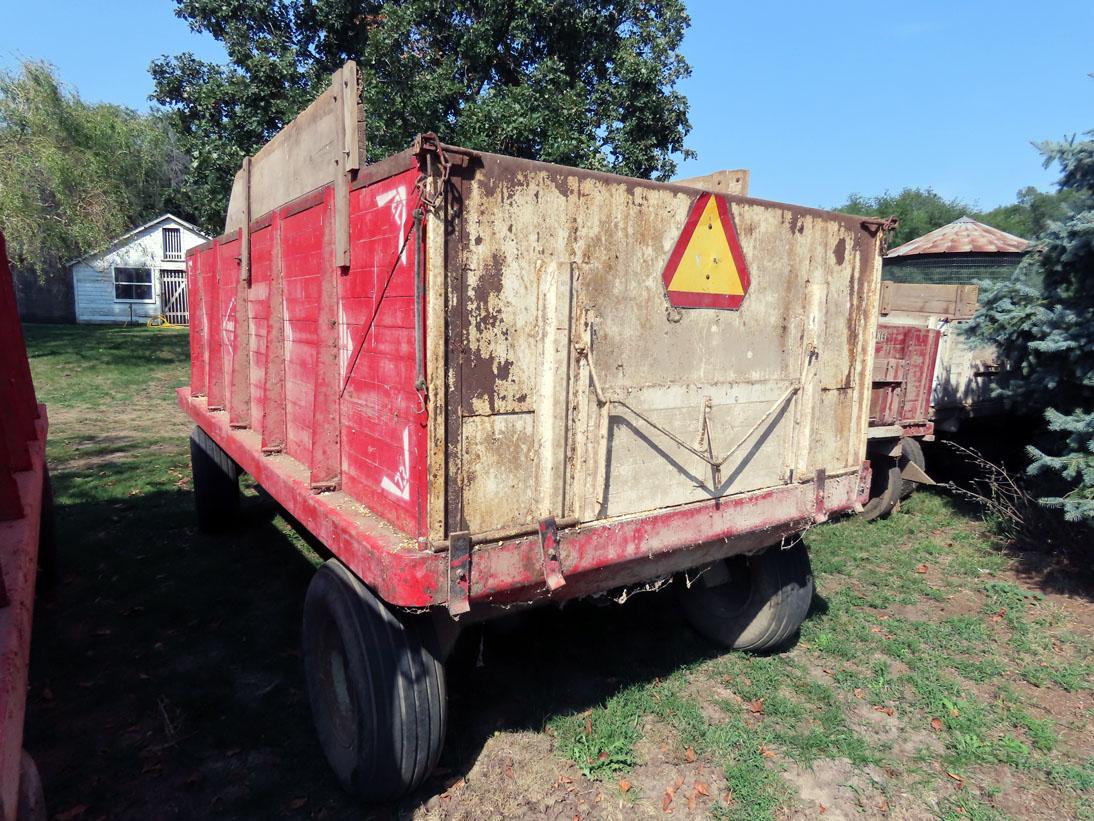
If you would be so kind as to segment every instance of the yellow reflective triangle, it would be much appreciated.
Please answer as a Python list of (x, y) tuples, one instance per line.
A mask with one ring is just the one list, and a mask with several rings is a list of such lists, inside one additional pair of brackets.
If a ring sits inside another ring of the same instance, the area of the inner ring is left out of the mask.
[(745, 293), (739, 272), (730, 249), (725, 227), (722, 222), (715, 197), (710, 197), (668, 286), (669, 291), (706, 294), (741, 295)]

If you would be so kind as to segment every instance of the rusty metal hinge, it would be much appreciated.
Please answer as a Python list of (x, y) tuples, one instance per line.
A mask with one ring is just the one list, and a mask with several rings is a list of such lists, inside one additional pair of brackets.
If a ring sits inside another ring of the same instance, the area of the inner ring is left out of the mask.
[(448, 609), (453, 618), (466, 613), (470, 610), (469, 596), (470, 588), (471, 554), (471, 535), (469, 531), (460, 531), (449, 535), (449, 576)]

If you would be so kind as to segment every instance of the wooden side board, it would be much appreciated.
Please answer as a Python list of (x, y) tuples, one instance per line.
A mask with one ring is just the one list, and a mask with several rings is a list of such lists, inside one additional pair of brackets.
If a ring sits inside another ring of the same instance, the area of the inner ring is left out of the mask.
[(882, 316), (899, 312), (928, 314), (951, 320), (971, 318), (976, 313), (978, 298), (978, 285), (900, 283), (883, 280), (880, 301), (880, 312)]
[(748, 196), (750, 173), (748, 169), (737, 169), (735, 170), (722, 170), (699, 176), (681, 179), (672, 181), (678, 184), (693, 186), (714, 193)]

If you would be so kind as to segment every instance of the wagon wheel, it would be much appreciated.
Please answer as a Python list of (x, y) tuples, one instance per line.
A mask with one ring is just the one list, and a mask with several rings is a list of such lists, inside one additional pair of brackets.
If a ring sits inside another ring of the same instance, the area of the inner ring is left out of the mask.
[(761, 651), (780, 647), (797, 632), (812, 603), (814, 584), (807, 547), (801, 541), (786, 549), (777, 544), (753, 556), (736, 556), (718, 563), (689, 584), (682, 578), (677, 578), (676, 589), (682, 611), (689, 622), (698, 632), (720, 645), (737, 650)]
[(190, 447), (195, 508), (199, 528), (206, 533), (220, 532), (230, 527), (237, 518), (240, 504), (239, 469), (232, 459), (199, 427), (195, 427), (190, 438)]
[(868, 521), (880, 519), (889, 515), (899, 502), (903, 483), (899, 464), (896, 458), (885, 456), (881, 456), (871, 459), (873, 467), (872, 471), (869, 501), (864, 506), (861, 516)]
[(426, 617), (395, 614), (340, 562), (331, 558), (316, 572), (306, 594), (303, 625), (303, 655), (309, 701), (322, 750), (344, 789), (367, 801), (390, 801), (419, 786), (435, 766), (443, 745), (447, 716), (445, 673)]
[[(910, 461), (924, 471), (926, 466), (924, 453), (921, 444), (917, 439), (906, 437), (901, 440), (902, 453), (898, 460), (901, 471)], [(917, 482), (902, 479), (899, 497), (901, 501), (909, 498), (918, 486)]]

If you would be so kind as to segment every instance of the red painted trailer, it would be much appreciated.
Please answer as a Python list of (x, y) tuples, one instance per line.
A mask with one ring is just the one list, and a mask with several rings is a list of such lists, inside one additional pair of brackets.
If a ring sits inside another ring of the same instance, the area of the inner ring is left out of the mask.
[(879, 222), (733, 195), (712, 185), (659, 183), (465, 150), (424, 134), (406, 151), (366, 165), (354, 64), (336, 73), (331, 87), (236, 174), (224, 235), (187, 253), (191, 315), (191, 385), (178, 390), (179, 403), (195, 422), (191, 445), (198, 521), (209, 530), (234, 521), (240, 472), (248, 473), (333, 555), (309, 586), (304, 615), (304, 657), (309, 696), (323, 751), (346, 788), (370, 800), (389, 799), (421, 783), (441, 751), (446, 713), (443, 661), (460, 626), (508, 607), (541, 604), (676, 580), (684, 612), (699, 631), (730, 648), (775, 648), (792, 637), (808, 610), (814, 587), (801, 531), (865, 501), (870, 474), (865, 452), (880, 264)]
[(878, 323), (873, 369), (867, 452), (873, 468), (869, 500), (861, 513), (867, 519), (877, 519), (888, 515), (900, 501), (910, 495), (917, 483), (933, 483), (925, 472), (925, 462), (919, 440), (934, 435), (934, 416), (931, 398), (941, 333), (934, 328), (884, 323)]
[(973, 284), (929, 284), (883, 281), (879, 301), (879, 320), (874, 362), (868, 453), (874, 467), (869, 500), (863, 514), (870, 519), (887, 515), (920, 484), (934, 484), (928, 475), (921, 441), (933, 441), (937, 435), (954, 434), (965, 419), (1000, 414), (1000, 401), (992, 396), (991, 385), (999, 372), (998, 356), (992, 349), (973, 346), (962, 336), (961, 329), (977, 311), (979, 287)]
[(12, 276), (7, 261), (4, 237), (0, 234), (0, 421), (0, 817), (5, 820), (46, 818), (41, 786), (34, 763), (22, 748), (32, 616), (40, 541), (48, 539), (52, 502), (45, 460), (45, 446), (48, 424), (46, 407), (36, 400), (16, 305)]

